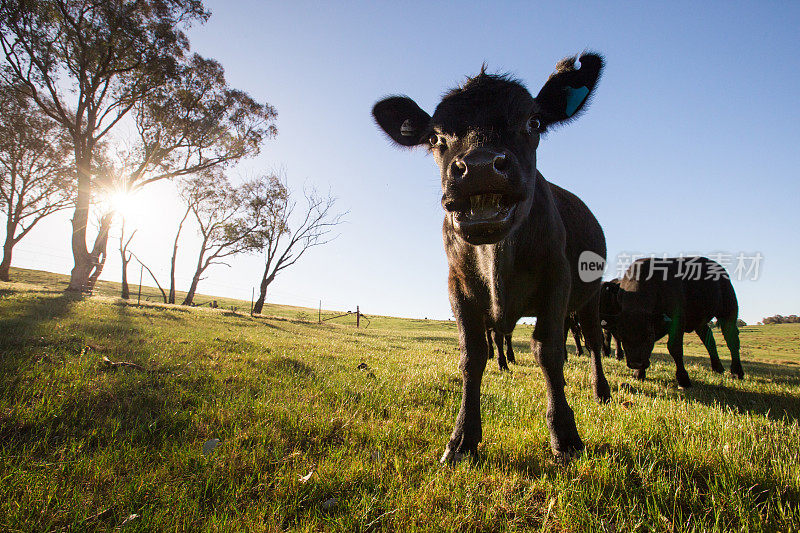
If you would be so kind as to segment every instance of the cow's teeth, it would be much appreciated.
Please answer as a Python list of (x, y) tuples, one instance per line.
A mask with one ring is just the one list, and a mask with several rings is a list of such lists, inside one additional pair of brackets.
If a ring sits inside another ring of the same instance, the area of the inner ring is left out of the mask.
[(495, 217), (499, 213), (504, 213), (508, 211), (508, 208), (500, 205), (502, 198), (502, 194), (482, 194), (470, 196), (470, 208), (467, 214), (469, 218), (478, 219), (489, 219)]

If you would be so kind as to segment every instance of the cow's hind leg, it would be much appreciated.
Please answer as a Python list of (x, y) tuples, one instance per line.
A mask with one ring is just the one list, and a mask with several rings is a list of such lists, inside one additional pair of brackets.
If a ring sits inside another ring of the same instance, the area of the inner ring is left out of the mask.
[(707, 350), (709, 354), (713, 371), (719, 373), (724, 373), (725, 370), (719, 358), (713, 333), (706, 323), (703, 326), (697, 329), (697, 333)]
[(498, 353), (498, 366), (501, 371), (509, 371), (503, 346), (504, 337), (503, 334), (497, 331), (493, 332), (494, 341), (497, 347)]
[(684, 365), (683, 354), (683, 329), (677, 326), (677, 321), (673, 321), (674, 326), (670, 332), (667, 345), (668, 350), (676, 365), (676, 380), (679, 386), (684, 388), (688, 388), (692, 386), (690, 379)]
[(718, 319), (726, 343), (731, 353), (731, 364), (730, 371), (732, 375), (740, 379), (744, 378), (744, 374), (740, 359), (740, 351), (739, 330), (737, 324), (737, 317), (725, 319)]
[(492, 332), (490, 329), (486, 329), (486, 335), (488, 350), (488, 359), (493, 359), (494, 357), (494, 353), (492, 336)]
[[(599, 318), (599, 297), (595, 296), (587, 302), (579, 312), (578, 320), (581, 328), (589, 355), (590, 365), (595, 398), (599, 401), (603, 402), (607, 402), (611, 399), (610, 388), (604, 373), (602, 363), (602, 331)], [(578, 337), (576, 335), (576, 343), (579, 343)]]
[(516, 363), (515, 355), (513, 350), (512, 341), (512, 335), (508, 333), (505, 338), (507, 349), (507, 361), (510, 363)]

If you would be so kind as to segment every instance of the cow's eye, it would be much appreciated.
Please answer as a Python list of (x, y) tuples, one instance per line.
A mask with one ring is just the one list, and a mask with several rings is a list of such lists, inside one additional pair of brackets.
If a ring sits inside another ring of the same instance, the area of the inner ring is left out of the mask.
[(541, 119), (537, 116), (533, 116), (529, 118), (529, 119), (526, 125), (526, 133), (531, 134), (540, 131), (541, 127)]

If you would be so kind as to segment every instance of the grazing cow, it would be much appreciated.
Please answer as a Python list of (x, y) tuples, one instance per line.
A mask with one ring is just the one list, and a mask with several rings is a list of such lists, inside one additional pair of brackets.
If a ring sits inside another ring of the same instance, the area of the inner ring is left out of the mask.
[(600, 297), (600, 309), (601, 325), (604, 334), (602, 347), (603, 355), (607, 357), (611, 355), (611, 342), (612, 337), (616, 343), (616, 350), (615, 355), (618, 361), (624, 359), (624, 351), (620, 340), (615, 333), (615, 329), (617, 316), (614, 314), (617, 307), (616, 299), (619, 288), (619, 279), (615, 278), (610, 281), (602, 283)]
[[(488, 358), (491, 359), (494, 357), (493, 343), (497, 345), (498, 353), (498, 365), (500, 370), (508, 371), (509, 369), (507, 363), (516, 363), (515, 355), (513, 351), (512, 340), (512, 334), (510, 333), (504, 335), (500, 333), (488, 329), (486, 330), (488, 349)], [(506, 352), (504, 354), (504, 341), (507, 348)]]
[(716, 262), (704, 257), (681, 257), (677, 258), (646, 258), (634, 262), (620, 281), (615, 299), (616, 303), (609, 313), (616, 316), (614, 331), (622, 342), (628, 367), (634, 369), (635, 378), (644, 379), (655, 341), (668, 334), (667, 348), (676, 365), (676, 380), (681, 387), (690, 387), (691, 383), (683, 361), (683, 333), (696, 332), (709, 353), (712, 369), (720, 373), (725, 371), (718, 355), (712, 331), (707, 324), (716, 317), (731, 354), (731, 373), (740, 380), (744, 375), (739, 356), (738, 315), (737, 299), (728, 275), (724, 268)]
[(576, 310), (588, 341), (595, 397), (603, 401), (610, 400), (610, 390), (602, 369), (600, 350), (599, 297), (600, 280), (582, 281), (577, 264), (582, 251), (604, 258), (606, 251), (604, 235), (595, 217), (577, 196), (547, 181), (537, 170), (536, 150), (542, 133), (577, 116), (586, 103), (600, 75), (603, 60), (597, 54), (582, 54), (578, 69), (575, 56), (562, 60), (534, 99), (521, 83), (507, 76), (487, 74), (485, 69), (445, 95), (431, 117), (407, 96), (393, 96), (376, 103), (372, 111), (377, 123), (392, 140), (405, 147), (426, 146), (440, 168), (444, 210), (443, 239), (449, 266), (449, 300), (458, 325), (463, 393), (460, 410), (442, 461), (455, 461), (476, 450), (481, 438), (480, 387), (488, 356), (486, 329), (508, 335), (522, 316), (534, 316), (538, 319), (531, 339), (532, 352), (542, 369), (547, 387), (547, 421), (553, 453), (568, 457), (584, 448), (564, 392), (564, 324), (567, 313)]

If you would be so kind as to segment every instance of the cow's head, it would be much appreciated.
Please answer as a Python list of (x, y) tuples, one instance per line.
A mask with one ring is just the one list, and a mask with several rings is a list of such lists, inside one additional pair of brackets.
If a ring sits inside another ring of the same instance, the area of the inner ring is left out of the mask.
[(431, 117), (407, 96), (386, 97), (374, 106), (373, 114), (380, 127), (398, 144), (409, 147), (423, 145), (431, 152), (440, 168), (443, 194), (442, 204), (456, 233), (473, 245), (499, 242), (528, 215), (532, 203), (536, 177), (536, 151), (541, 135), (548, 129), (577, 117), (586, 105), (600, 75), (603, 63), (599, 55), (589, 53), (581, 55), (579, 69), (573, 56), (558, 62), (556, 69), (534, 99), (521, 83), (507, 76), (487, 74), (484, 68), (477, 76), (468, 79), (464, 85), (447, 93)]
[(614, 291), (618, 313), (614, 322), (614, 333), (622, 343), (628, 367), (637, 371), (643, 378), (645, 370), (650, 366), (650, 359), (656, 342), (663, 334), (665, 319), (663, 315), (655, 312), (656, 306), (656, 294), (646, 289), (638, 279), (638, 271), (630, 277), (632, 271), (629, 271)]

